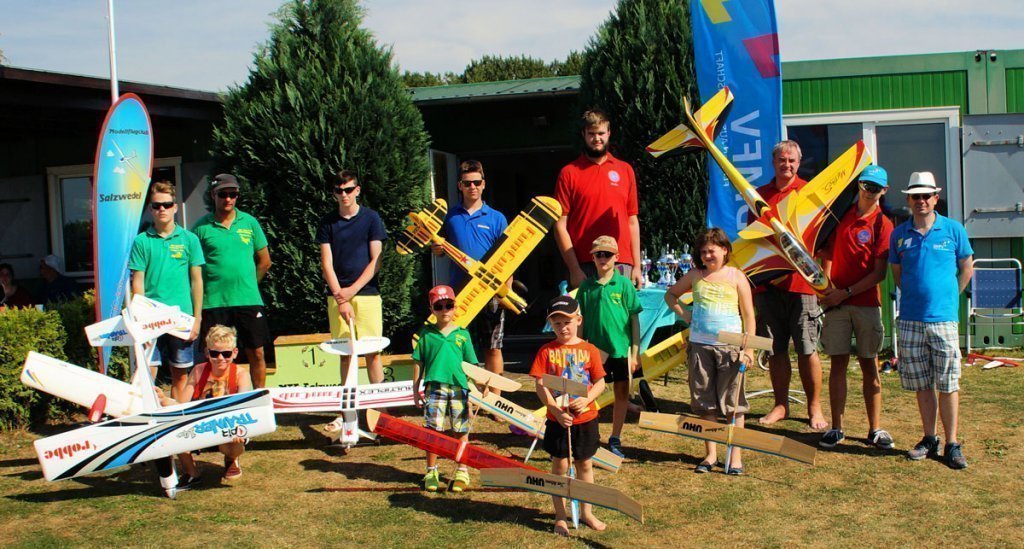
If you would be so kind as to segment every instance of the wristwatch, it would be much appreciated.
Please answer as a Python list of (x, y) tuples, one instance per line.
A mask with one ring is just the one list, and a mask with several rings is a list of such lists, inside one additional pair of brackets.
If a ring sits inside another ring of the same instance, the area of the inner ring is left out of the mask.
[(847, 298), (851, 297), (852, 295), (852, 291), (851, 287), (846, 287), (845, 290), (847, 294)]

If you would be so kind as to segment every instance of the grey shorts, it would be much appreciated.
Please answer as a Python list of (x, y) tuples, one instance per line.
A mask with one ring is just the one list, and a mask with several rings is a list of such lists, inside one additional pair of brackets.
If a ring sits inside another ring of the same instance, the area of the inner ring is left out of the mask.
[(743, 414), (748, 411), (749, 407), (739, 374), (740, 364), (740, 347), (733, 345), (708, 345), (697, 343), (690, 343), (687, 348), (689, 363), (689, 384), (691, 395), (691, 407), (695, 413), (715, 412), (724, 415), (734, 412)]
[(766, 291), (754, 295), (754, 302), (757, 319), (757, 335), (773, 338), (773, 355), (787, 354), (792, 339), (797, 355), (808, 355), (816, 353), (820, 335), (822, 313), (816, 296), (788, 292), (769, 285)]
[(899, 361), (898, 369), (902, 388), (913, 391), (937, 390), (942, 393), (950, 393), (959, 391), (959, 380), (961, 376), (961, 355), (957, 322), (923, 322), (898, 319), (899, 337), (898, 343)]
[(880, 307), (840, 305), (825, 312), (820, 341), (825, 354), (832, 356), (837, 355), (851, 355), (851, 337), (856, 336), (857, 357), (862, 358), (875, 358), (878, 354), (882, 347), (884, 333)]

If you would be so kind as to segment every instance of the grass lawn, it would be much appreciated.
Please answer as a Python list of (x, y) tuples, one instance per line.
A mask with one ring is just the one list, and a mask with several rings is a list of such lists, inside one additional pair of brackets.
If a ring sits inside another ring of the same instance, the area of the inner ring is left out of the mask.
[[(883, 425), (895, 438), (897, 450), (881, 451), (865, 446), (866, 426), (857, 367), (851, 369), (845, 440), (836, 450), (819, 452), (815, 467), (752, 452), (744, 454), (745, 477), (692, 473), (704, 450), (700, 441), (626, 427), (622, 436), (628, 459), (616, 476), (598, 469), (596, 482), (622, 490), (645, 505), (645, 525), (609, 510), (596, 511), (610, 526), (603, 534), (583, 529), (570, 541), (552, 536), (553, 511), (549, 497), (531, 493), (429, 494), (413, 490), (424, 471), (421, 452), (392, 442), (359, 447), (347, 455), (323, 445), (327, 440), (318, 430), (329, 416), (282, 416), (277, 432), (253, 441), (241, 461), (244, 476), (230, 483), (219, 480), (223, 469), (219, 454), (204, 453), (199, 459), (205, 486), (170, 500), (162, 496), (154, 474), (144, 466), (54, 483), (43, 480), (30, 442), (45, 433), (18, 431), (0, 435), (0, 546), (244, 545), (486, 546), (638, 546), (785, 545), (904, 546), (969, 545), (1024, 546), (1024, 526), (1017, 503), (1024, 491), (1024, 408), (1024, 369), (965, 367), (962, 388), (960, 435), (970, 467), (956, 472), (936, 461), (908, 462), (903, 455), (922, 435), (913, 394), (901, 391), (896, 374), (883, 376)], [(499, 452), (524, 457), (527, 441), (483, 416), (474, 423), (475, 441)], [(653, 385), (664, 412), (688, 412), (688, 393), (681, 371), (674, 371), (667, 386)], [(815, 446), (820, 435), (809, 431), (803, 406), (795, 405), (794, 418), (780, 422), (771, 430)], [(771, 408), (771, 397), (753, 399), (748, 427)], [(748, 391), (768, 387), (767, 373), (756, 369), (748, 376)], [(532, 408), (538, 403), (529, 383), (513, 399)], [(338, 493), (329, 489), (354, 487), (395, 490)], [(550, 465), (540, 449), (532, 463), (545, 470)], [(610, 432), (610, 409), (602, 417), (602, 434)], [(441, 462), (442, 477), (452, 474), (452, 463)], [(395, 411), (420, 423), (412, 409)]]

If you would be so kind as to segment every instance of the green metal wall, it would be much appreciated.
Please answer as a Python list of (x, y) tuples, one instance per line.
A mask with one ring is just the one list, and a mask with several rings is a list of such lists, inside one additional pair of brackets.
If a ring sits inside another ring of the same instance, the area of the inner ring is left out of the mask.
[(783, 110), (785, 114), (798, 114), (946, 106), (964, 106), (967, 102), (967, 76), (963, 71), (907, 74), (873, 75), (793, 80), (783, 81)]

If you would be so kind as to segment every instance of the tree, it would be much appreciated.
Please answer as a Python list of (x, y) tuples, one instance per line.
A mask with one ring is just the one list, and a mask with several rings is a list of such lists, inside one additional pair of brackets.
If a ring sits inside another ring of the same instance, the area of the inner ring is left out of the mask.
[(583, 53), (573, 50), (568, 55), (565, 61), (553, 61), (551, 64), (551, 69), (555, 76), (569, 76), (581, 74), (584, 56)]
[(612, 147), (615, 154), (632, 164), (636, 172), (640, 202), (641, 240), (649, 255), (660, 253), (662, 247), (679, 248), (685, 243), (692, 243), (698, 230), (704, 226), (707, 198), (707, 177), (704, 154), (697, 153), (659, 160), (646, 153), (645, 147), (665, 132), (679, 124), (683, 118), (682, 98), (687, 95), (695, 105), (699, 103), (692, 51), (692, 36), (687, 3), (661, 0), (620, 0), (614, 12), (590, 41), (585, 51), (581, 74), (580, 111), (598, 105), (612, 118)]
[[(268, 233), (274, 265), (263, 285), (275, 329), (287, 333), (322, 331), (325, 327), (326, 284), (321, 276), (318, 246), (313, 242), (319, 219), (338, 206), (329, 190), (331, 177), (338, 169), (356, 170), (362, 184), (361, 204), (377, 209), (392, 237), (402, 229), (404, 215), (425, 203), (428, 190), (427, 138), (420, 115), (404, 87), (389, 49), (378, 46), (368, 31), (360, 27), (363, 13), (354, 0), (291, 0), (279, 11), (268, 42), (260, 47), (246, 84), (229, 90), (224, 99), (224, 121), (214, 129), (213, 157), (219, 168), (233, 173), (243, 181), (243, 207), (252, 210)], [(410, 310), (419, 265), (415, 259), (396, 255), (393, 242), (385, 242), (381, 280), (385, 331), (390, 335), (413, 326)]]
[(443, 73), (436, 73), (424, 72), (424, 73), (405, 71), (402, 76), (402, 80), (406, 86), (411, 88), (420, 87), (438, 86), (462, 83), (462, 77), (452, 72)]
[(523, 55), (506, 57), (485, 55), (481, 59), (472, 61), (466, 68), (463, 74), (466, 83), (502, 81), (554, 76), (552, 69), (548, 64), (541, 60)]

